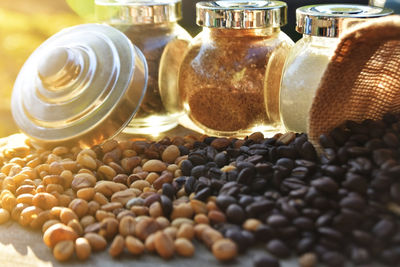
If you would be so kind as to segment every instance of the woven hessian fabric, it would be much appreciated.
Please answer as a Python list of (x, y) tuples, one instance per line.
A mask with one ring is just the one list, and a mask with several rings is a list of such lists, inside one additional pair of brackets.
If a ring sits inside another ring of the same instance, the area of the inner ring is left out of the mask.
[(340, 42), (322, 78), (310, 111), (310, 120), (308, 132), (311, 141), (318, 146), (318, 138), (322, 133), (326, 133), (347, 120), (361, 121), (365, 119), (380, 119), (386, 112), (400, 113), (400, 16), (391, 16), (383, 18), (374, 19), (370, 22), (359, 25), (342, 35)]

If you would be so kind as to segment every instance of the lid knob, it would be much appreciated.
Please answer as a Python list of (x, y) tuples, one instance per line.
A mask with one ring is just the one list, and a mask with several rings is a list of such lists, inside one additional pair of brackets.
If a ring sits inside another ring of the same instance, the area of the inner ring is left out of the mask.
[(68, 52), (67, 48), (62, 47), (58, 47), (53, 49), (48, 53), (46, 54), (39, 64), (38, 69), (39, 74), (42, 79), (50, 78), (58, 73), (64, 68), (68, 61)]
[(56, 89), (69, 83), (76, 78), (79, 73), (79, 65), (77, 52), (69, 48), (65, 47), (55, 47), (43, 56), (39, 62), (37, 68), (40, 79), (47, 89), (52, 88)]

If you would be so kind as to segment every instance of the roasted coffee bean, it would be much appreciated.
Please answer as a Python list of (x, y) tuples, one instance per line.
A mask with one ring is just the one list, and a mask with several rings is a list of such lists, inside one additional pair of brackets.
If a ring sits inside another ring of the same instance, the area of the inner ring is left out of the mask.
[(164, 216), (166, 216), (168, 217), (171, 213), (173, 209), (173, 207), (172, 202), (170, 198), (164, 195), (161, 195), (160, 197), (160, 201), (162, 209)]
[(269, 252), (275, 256), (279, 257), (280, 258), (286, 258), (290, 256), (290, 249), (281, 241), (277, 239), (272, 239), (274, 240), (270, 240), (267, 244), (266, 247), (268, 251)]
[(221, 168), (224, 166), (229, 164), (229, 157), (227, 153), (228, 152), (222, 151), (224, 152), (217, 153), (214, 158), (214, 160), (218, 167)]
[(220, 179), (222, 174), (224, 173), (218, 168), (216, 167), (212, 167), (208, 170), (207, 174), (207, 178), (208, 177), (211, 179)]
[(297, 244), (296, 247), (296, 251), (301, 254), (307, 252), (311, 251), (313, 248), (316, 241), (315, 242), (315, 238), (309, 237), (305, 237), (301, 239), (300, 239)]
[(293, 220), (293, 225), (297, 227), (299, 229), (306, 231), (310, 231), (314, 229), (314, 223), (312, 219), (305, 217), (298, 217)]
[(270, 211), (273, 208), (275, 204), (274, 202), (268, 200), (264, 200), (262, 201), (254, 202), (249, 205), (245, 208), (247, 214), (252, 217), (256, 217), (263, 213)]
[(303, 143), (301, 148), (299, 152), (301, 158), (305, 159), (306, 160), (314, 161), (317, 160), (317, 155), (316, 151), (314, 147), (310, 142), (307, 141)]
[(170, 184), (168, 183), (164, 183), (162, 186), (162, 194), (166, 196), (172, 200), (173, 200), (175, 195), (175, 191), (174, 187)]
[(364, 248), (356, 247), (352, 247), (351, 249), (350, 256), (351, 260), (356, 264), (364, 264), (370, 262), (371, 259), (368, 251)]
[(383, 219), (376, 223), (372, 230), (373, 234), (379, 238), (382, 238), (380, 239), (386, 238), (392, 234), (395, 230), (395, 226), (393, 222), (386, 219)]
[(325, 148), (327, 149), (324, 149), (322, 154), (321, 157), (321, 163), (324, 164), (335, 164), (338, 160), (337, 154), (336, 154), (335, 150), (330, 148)]
[(251, 245), (246, 238), (242, 233), (240, 230), (240, 228), (238, 229), (234, 229), (230, 228), (232, 229), (228, 229), (224, 234), (225, 237), (230, 239), (236, 243), (239, 252), (243, 252)]
[(282, 166), (289, 170), (292, 170), (295, 166), (294, 160), (293, 160), (289, 158), (280, 158), (276, 163), (277, 165), (281, 165)]
[(276, 234), (276, 230), (275, 232), (270, 226), (262, 224), (263, 225), (258, 226), (255, 232), (255, 239), (260, 242), (264, 242), (272, 239), (275, 238)]
[(400, 183), (395, 183), (391, 185), (390, 190), (390, 195), (392, 199), (398, 203), (400, 203)]
[[(254, 201), (253, 197), (246, 195), (242, 195), (244, 196), (241, 196), (238, 202), (240, 206), (241, 205), (244, 208), (250, 204), (254, 202)], [(218, 201), (218, 196), (217, 199)], [(233, 201), (232, 203), (234, 203)]]
[(341, 184), (347, 189), (361, 193), (365, 193), (366, 192), (368, 187), (368, 183), (366, 179), (363, 176), (349, 172), (349, 173), (346, 174), (346, 180)]
[(255, 166), (256, 171), (260, 174), (264, 174), (268, 173), (272, 171), (272, 167), (273, 167), (272, 163), (266, 162), (259, 162), (261, 163), (257, 163)]
[(181, 166), (182, 175), (189, 176), (190, 176), (192, 168), (193, 168), (193, 165), (191, 161), (189, 160), (183, 160), (181, 163), (180, 168)]
[(194, 166), (207, 164), (207, 160), (206, 156), (201, 153), (196, 153), (190, 153), (188, 159), (189, 160), (190, 160), (193, 165)]
[(194, 178), (198, 178), (207, 174), (207, 170), (206, 166), (202, 165), (200, 165), (193, 167), (191, 170), (191, 171), (190, 175), (196, 177)]
[(237, 182), (243, 184), (247, 184), (247, 185), (251, 183), (254, 178), (255, 171), (254, 167), (253, 169), (249, 168), (243, 168), (238, 174), (237, 178)]
[(190, 176), (188, 179), (187, 177), (184, 187), (186, 193), (189, 194), (193, 192), (194, 192), (195, 189), (196, 179), (194, 176)]
[(277, 214), (269, 216), (267, 220), (267, 224), (271, 226), (272, 227), (284, 227), (288, 225), (289, 223), (289, 222), (285, 216)]
[(339, 188), (337, 184), (334, 180), (329, 177), (322, 177), (312, 181), (311, 184), (313, 186), (319, 191), (325, 193), (333, 194), (337, 192), (338, 188)]
[(322, 134), (321, 136), (320, 134), (319, 140), (320, 144), (325, 148), (336, 148), (336, 146), (335, 142), (332, 137), (328, 135)]
[(328, 266), (337, 267), (344, 266), (345, 262), (345, 259), (343, 255), (337, 252), (333, 251), (328, 251), (322, 255), (322, 262), (326, 264)]
[(246, 215), (242, 207), (237, 204), (231, 204), (227, 207), (226, 211), (227, 219), (231, 222), (239, 224), (243, 223), (246, 218)]
[(195, 199), (202, 201), (206, 201), (207, 199), (211, 194), (212, 193), (210, 188), (208, 187), (206, 187), (197, 192), (194, 198)]

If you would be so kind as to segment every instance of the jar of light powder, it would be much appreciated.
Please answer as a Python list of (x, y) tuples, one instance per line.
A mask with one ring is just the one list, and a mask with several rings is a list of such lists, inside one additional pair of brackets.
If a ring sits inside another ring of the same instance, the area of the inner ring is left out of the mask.
[(392, 14), (392, 10), (383, 8), (359, 5), (333, 4), (326, 5), (312, 5), (302, 7), (296, 10), (297, 25), (296, 30), (303, 34), (303, 38), (298, 41), (292, 49), (286, 61), (282, 77), (280, 93), (280, 112), (281, 120), (288, 131), (301, 132), (307, 132), (309, 113), (319, 83), (339, 41), (339, 37), (345, 28), (343, 22), (354, 19), (354, 24), (362, 22), (367, 19), (384, 16)]

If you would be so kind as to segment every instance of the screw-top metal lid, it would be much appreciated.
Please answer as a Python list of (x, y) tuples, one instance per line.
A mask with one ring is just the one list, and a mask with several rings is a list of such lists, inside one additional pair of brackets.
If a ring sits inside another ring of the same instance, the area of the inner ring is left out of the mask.
[(96, 24), (85, 24), (63, 30), (51, 37), (35, 50), (25, 63), (18, 76), (13, 89), (12, 98), (12, 113), (15, 121), (21, 130), (35, 140), (44, 144), (56, 144), (74, 141), (83, 146), (90, 146), (98, 144), (115, 135), (130, 121), (140, 105), (146, 90), (147, 80), (147, 65), (143, 54), (130, 41), (123, 33), (109, 26)]
[(216, 28), (246, 29), (250, 29), (270, 27), (281, 27), (287, 23), (287, 6), (285, 2), (277, 1), (242, 1), (232, 0), (230, 1), (222, 1), (200, 2), (196, 4), (196, 21), (198, 25), (207, 27)]
[(296, 17), (297, 23), (296, 30), (300, 33), (315, 36), (334, 37), (338, 37), (343, 30), (341, 26), (344, 19), (364, 19), (380, 17), (389, 15), (393, 13), (392, 9), (352, 4), (328, 4), (324, 5), (312, 5), (301, 7), (296, 10)]
[(169, 22), (176, 22), (182, 17), (181, 12), (181, 0), (104, 0), (95, 0), (95, 7), (96, 17), (98, 21), (106, 22), (110, 24), (155, 24)]

